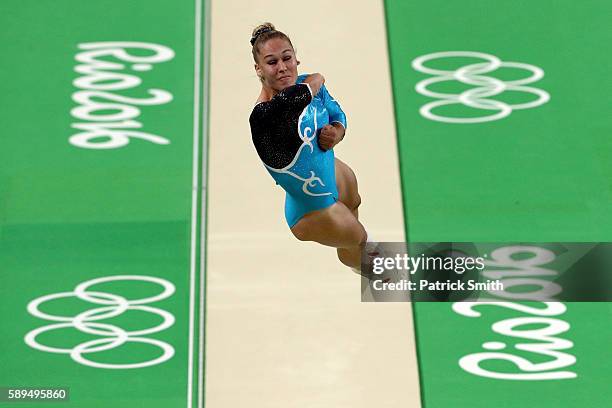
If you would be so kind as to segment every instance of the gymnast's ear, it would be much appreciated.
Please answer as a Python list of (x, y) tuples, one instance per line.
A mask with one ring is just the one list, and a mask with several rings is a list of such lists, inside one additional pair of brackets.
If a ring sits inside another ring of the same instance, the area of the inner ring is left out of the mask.
[(254, 66), (254, 68), (258, 76), (259, 77), (261, 78), (263, 74), (262, 75), (261, 68), (260, 69), (259, 64), (255, 63)]

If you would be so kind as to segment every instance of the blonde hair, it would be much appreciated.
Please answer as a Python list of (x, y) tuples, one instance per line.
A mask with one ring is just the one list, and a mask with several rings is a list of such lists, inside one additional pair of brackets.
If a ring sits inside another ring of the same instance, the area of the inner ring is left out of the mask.
[(263, 44), (267, 41), (273, 38), (279, 38), (284, 39), (289, 42), (290, 46), (293, 48), (291, 41), (287, 35), (280, 31), (276, 30), (274, 24), (267, 22), (266, 23), (259, 25), (253, 29), (251, 38), (250, 42), (252, 46), (252, 52), (254, 60), (257, 64), (257, 57), (259, 54), (259, 46)]

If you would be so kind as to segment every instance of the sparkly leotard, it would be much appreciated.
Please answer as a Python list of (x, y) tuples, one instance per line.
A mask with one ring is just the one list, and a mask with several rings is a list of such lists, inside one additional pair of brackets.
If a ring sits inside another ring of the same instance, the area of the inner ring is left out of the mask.
[(278, 184), (286, 191), (285, 210), (285, 217), (289, 227), (295, 225), (306, 213), (325, 208), (333, 204), (338, 198), (335, 175), (335, 162), (333, 149), (325, 151), (318, 146), (318, 136), (322, 127), (333, 122), (340, 122), (346, 129), (346, 117), (339, 105), (329, 94), (324, 84), (314, 98), (308, 84), (302, 82), (308, 75), (300, 75), (294, 85), (284, 89), (267, 102), (260, 103), (255, 106), (249, 118), (253, 142), (260, 158), (268, 171)]

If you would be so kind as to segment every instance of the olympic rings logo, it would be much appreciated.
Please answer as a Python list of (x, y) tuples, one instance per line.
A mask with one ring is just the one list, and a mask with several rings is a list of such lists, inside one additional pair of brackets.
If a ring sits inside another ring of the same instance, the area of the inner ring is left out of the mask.
[[(76, 362), (90, 367), (112, 369), (126, 369), (147, 367), (162, 363), (170, 359), (174, 354), (174, 349), (171, 345), (158, 340), (140, 337), (165, 330), (176, 322), (174, 316), (170, 313), (161, 309), (143, 305), (147, 303), (156, 302), (169, 297), (174, 293), (175, 288), (173, 284), (163, 279), (148, 276), (134, 275), (118, 275), (93, 279), (79, 284), (72, 292), (63, 292), (42, 296), (31, 301), (27, 307), (28, 312), (34, 316), (43, 319), (58, 322), (32, 330), (25, 337), (25, 343), (31, 347), (46, 352), (68, 354)], [(159, 347), (163, 352), (161, 356), (148, 361), (124, 364), (111, 364), (98, 362), (88, 359), (84, 355), (100, 352), (119, 347), (128, 342), (145, 343)], [(160, 294), (145, 298), (129, 300), (119, 295), (98, 291), (88, 290), (91, 286), (110, 281), (146, 281), (160, 285), (163, 289)], [(41, 344), (37, 340), (37, 336), (43, 333), (64, 328), (75, 328), (81, 332), (104, 337), (84, 342), (72, 348), (65, 348), (53, 347)], [(137, 310), (159, 315), (164, 320), (157, 326), (141, 330), (127, 331), (114, 325), (99, 322), (119, 315), (129, 310)], [(74, 297), (85, 301), (103, 306), (87, 310), (75, 316), (60, 316), (50, 314), (40, 311), (39, 307), (43, 303), (51, 300)]]
[[(542, 90), (524, 85), (540, 80), (544, 75), (544, 71), (540, 68), (529, 64), (514, 62), (503, 62), (496, 56), (484, 53), (467, 51), (450, 51), (433, 53), (418, 57), (412, 61), (412, 67), (417, 71), (436, 76), (420, 81), (416, 86), (416, 91), (423, 95), (441, 100), (428, 103), (422, 106), (419, 111), (421, 115), (430, 120), (449, 123), (479, 123), (500, 120), (510, 115), (513, 110), (527, 109), (539, 106), (549, 101), (550, 95)], [(454, 104), (461, 104), (473, 108), (487, 110), (496, 112), (492, 114), (478, 117), (452, 117), (439, 115), (432, 112), (435, 108)], [(426, 67), (425, 63), (433, 60), (454, 57), (465, 57), (482, 59), (486, 61), (468, 65), (452, 71)], [(511, 104), (488, 98), (500, 94), (506, 90), (535, 94), (538, 98), (527, 103)], [(511, 81), (503, 81), (497, 78), (483, 75), (494, 71), (501, 67), (521, 69), (532, 72), (529, 77)], [(428, 86), (445, 81), (459, 81), (465, 84), (476, 86), (459, 94), (452, 94), (431, 91)]]

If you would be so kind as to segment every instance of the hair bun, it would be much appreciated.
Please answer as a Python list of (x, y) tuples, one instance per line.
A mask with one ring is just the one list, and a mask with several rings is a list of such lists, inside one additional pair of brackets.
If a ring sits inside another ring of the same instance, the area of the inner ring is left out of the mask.
[(257, 26), (253, 31), (252, 36), (250, 40), (250, 44), (253, 46), (260, 35), (266, 32), (273, 31), (275, 31), (275, 26), (271, 23), (264, 23), (264, 24)]

